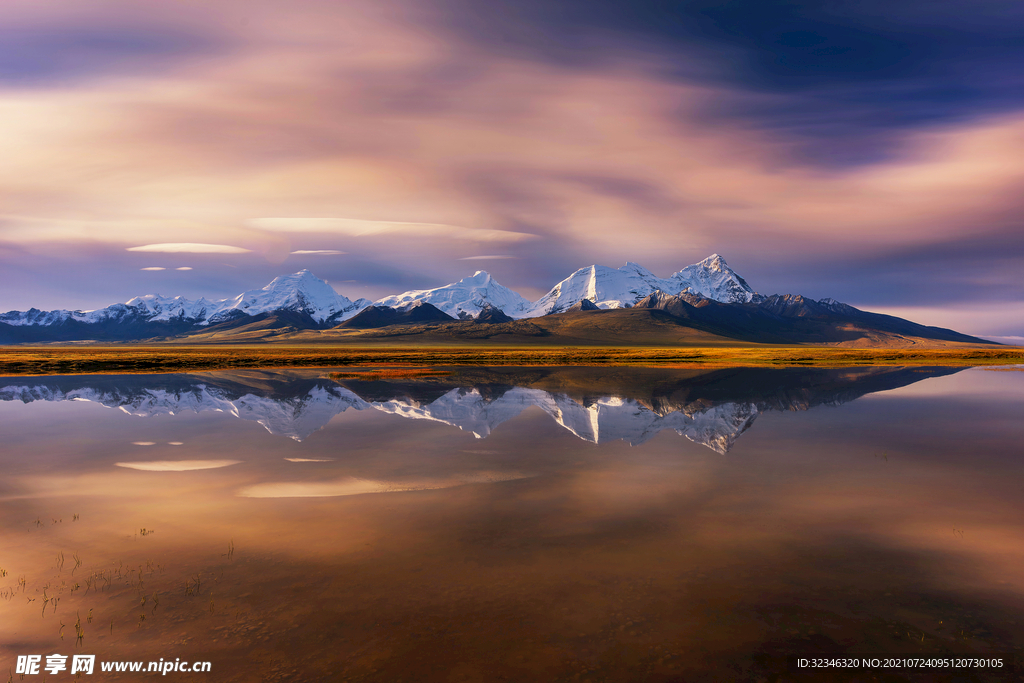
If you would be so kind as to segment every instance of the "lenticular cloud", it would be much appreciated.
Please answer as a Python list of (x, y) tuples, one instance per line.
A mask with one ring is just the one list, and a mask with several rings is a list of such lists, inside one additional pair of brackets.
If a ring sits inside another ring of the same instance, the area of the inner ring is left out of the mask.
[(181, 253), (212, 253), (233, 254), (250, 253), (251, 250), (239, 247), (227, 245), (200, 243), (159, 243), (126, 248), (127, 251), (140, 252)]
[(120, 462), (114, 464), (119, 467), (147, 471), (186, 471), (222, 468), (242, 462), (237, 460), (183, 460), (179, 461), (152, 461)]

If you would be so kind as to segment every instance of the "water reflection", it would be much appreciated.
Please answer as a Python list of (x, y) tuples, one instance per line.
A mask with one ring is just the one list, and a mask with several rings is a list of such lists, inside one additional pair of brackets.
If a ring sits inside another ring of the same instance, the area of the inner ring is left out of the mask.
[[(0, 671), (22, 654), (95, 653), (101, 661), (175, 659), (213, 662), (205, 681), (653, 681), (798, 680), (787, 671), (783, 654), (1016, 653), (1024, 643), (1024, 420), (1024, 373), (892, 368), (674, 371), (505, 368), (388, 380), (329, 379), (314, 371), (5, 380), (0, 419)], [(733, 447), (728, 458), (674, 435), (678, 421), (748, 405), (757, 422), (738, 439), (732, 430), (708, 433), (707, 443)], [(1015, 680), (976, 672), (956, 680)], [(137, 680), (139, 674), (105, 675), (97, 680)], [(345, 396), (354, 410), (335, 410)], [(79, 619), (85, 642), (75, 643)]]
[(137, 416), (173, 415), (185, 412), (222, 412), (263, 425), (270, 433), (302, 441), (346, 410), (376, 410), (405, 418), (433, 421), (455, 426), (481, 439), (531, 406), (539, 408), (570, 433), (595, 444), (619, 439), (639, 446), (666, 429), (720, 453), (728, 452), (761, 412), (804, 410), (821, 405), (840, 405), (869, 393), (894, 389), (926, 379), (956, 373), (956, 368), (871, 368), (843, 369), (728, 369), (703, 372), (639, 369), (626, 373), (577, 368), (485, 369), (451, 369), (448, 374), (388, 381), (362, 381), (355, 372), (336, 382), (317, 372), (262, 372), (68, 377), (0, 382), (0, 401), (92, 401)]

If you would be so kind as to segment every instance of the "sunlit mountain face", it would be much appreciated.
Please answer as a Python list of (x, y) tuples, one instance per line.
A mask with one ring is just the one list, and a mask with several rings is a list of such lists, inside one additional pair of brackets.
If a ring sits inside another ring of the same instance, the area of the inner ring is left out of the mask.
[(869, 393), (897, 388), (926, 378), (956, 373), (957, 368), (926, 368), (875, 367), (847, 369), (773, 369), (744, 368), (692, 371), (637, 369), (596, 370), (584, 368), (527, 368), (456, 369), (442, 375), (385, 381), (352, 373), (332, 376), (330, 371), (309, 371), (13, 378), (0, 383), (0, 401), (95, 402), (135, 417), (216, 412), (259, 423), (271, 434), (301, 441), (323, 428), (336, 416), (347, 411), (378, 411), (408, 419), (447, 424), (483, 439), (530, 408), (537, 408), (578, 438), (595, 443), (621, 440), (638, 446), (666, 429), (720, 453), (727, 453), (761, 413), (768, 411), (797, 411), (849, 402)]

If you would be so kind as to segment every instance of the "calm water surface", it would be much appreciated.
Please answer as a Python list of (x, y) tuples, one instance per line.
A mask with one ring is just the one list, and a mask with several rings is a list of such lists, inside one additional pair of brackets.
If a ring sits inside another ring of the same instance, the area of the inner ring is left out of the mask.
[[(642, 369), (494, 368), (385, 380), (328, 377), (326, 371), (0, 378), (0, 676), (22, 654), (95, 654), (98, 660), (209, 660), (210, 674), (169, 673), (167, 680), (236, 681), (602, 681), (820, 680), (825, 677), (789, 672), (786, 654), (1015, 653), (1024, 645), (1024, 375), (1019, 369), (892, 368), (674, 371)], [(96, 672), (97, 680), (137, 680), (146, 674)], [(964, 676), (955, 680), (1019, 680), (1017, 674)], [(952, 680), (887, 674), (878, 680)]]

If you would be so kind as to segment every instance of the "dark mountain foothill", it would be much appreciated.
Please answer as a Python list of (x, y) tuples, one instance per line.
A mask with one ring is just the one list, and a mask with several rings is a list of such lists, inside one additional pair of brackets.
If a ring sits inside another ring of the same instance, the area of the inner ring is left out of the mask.
[(456, 320), (429, 303), (418, 302), (401, 308), (392, 308), (384, 306), (370, 306), (359, 313), (349, 320), (336, 326), (341, 329), (372, 329), (394, 325), (439, 322), (452, 322)]

